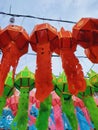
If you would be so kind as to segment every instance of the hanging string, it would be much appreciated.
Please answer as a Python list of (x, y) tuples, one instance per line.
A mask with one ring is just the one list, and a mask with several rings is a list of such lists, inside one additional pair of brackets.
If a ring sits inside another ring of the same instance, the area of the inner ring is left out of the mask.
[[(29, 55), (35, 55), (36, 57), (36, 53), (26, 53)], [(88, 58), (85, 56), (76, 56), (79, 58)], [(52, 53), (52, 57), (60, 57), (60, 56), (55, 54), (54, 56)]]
[[(36, 53), (27, 53), (27, 55), (32, 55), (36, 56)], [(79, 58), (88, 58), (85, 56), (76, 56)], [(60, 56), (55, 54), (54, 56), (52, 53), (52, 57), (60, 57)], [(0, 54), (1, 56), (2, 52), (0, 49)]]
[(55, 19), (49, 18), (44, 18), (31, 15), (27, 15), (19, 14), (8, 13), (4, 12), (0, 12), (0, 14), (5, 15), (7, 15), (15, 17), (23, 17), (36, 19), (43, 20), (47, 21), (45, 20), (50, 21), (64, 22), (74, 24), (78, 23), (77, 22), (64, 20)]

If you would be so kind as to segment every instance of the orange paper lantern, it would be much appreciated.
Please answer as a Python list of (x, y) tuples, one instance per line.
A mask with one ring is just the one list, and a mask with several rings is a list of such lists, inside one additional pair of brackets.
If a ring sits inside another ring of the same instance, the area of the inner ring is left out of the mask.
[(48, 96), (53, 89), (52, 78), (51, 60), (51, 55), (56, 46), (55, 46), (54, 42), (57, 37), (57, 30), (52, 26), (46, 23), (42, 24), (40, 24), (35, 26), (33, 32), (31, 33), (30, 40), (31, 45), (33, 50), (37, 52), (37, 66), (35, 76), (35, 85), (37, 89), (36, 94), (37, 95), (35, 95), (38, 100), (43, 101), (47, 96), (48, 98)]
[(28, 49), (28, 43), (29, 39), (28, 35), (24, 29), (20, 26), (13, 25), (9, 25), (1, 31), (0, 36), (0, 48), (2, 51), (3, 55), (1, 60), (0, 71), (0, 96), (2, 95), (3, 91), (4, 83), (7, 75), (9, 71), (11, 66), (12, 66), (14, 71), (13, 73), (15, 73), (15, 69), (18, 63), (19, 58), (24, 54), (27, 53)]
[(59, 53), (61, 57), (62, 61), (62, 65), (65, 73), (67, 77), (68, 85), (69, 90), (71, 94), (75, 94), (75, 95), (80, 91), (85, 91), (86, 87), (86, 83), (84, 79), (84, 75), (83, 74), (81, 64), (80, 66), (79, 62), (74, 53), (76, 49), (76, 45), (73, 38), (72, 39), (72, 35), (70, 31), (65, 31), (64, 28), (61, 28), (60, 32), (59, 33)]
[(85, 53), (87, 57), (90, 61), (94, 63), (98, 63), (98, 46), (96, 45), (97, 46), (92, 46), (86, 49), (85, 48)]
[(98, 19), (90, 18), (83, 18), (78, 22), (77, 23), (73, 28), (73, 30), (72, 34), (73, 38), (77, 41), (78, 44), (84, 48), (89, 48), (91, 46), (98, 45)]
[(85, 53), (91, 62), (96, 63), (98, 63), (98, 57), (97, 50), (98, 46), (97, 48), (98, 44), (98, 19), (90, 18), (83, 18), (73, 27), (73, 31), (72, 35), (74, 39), (75, 37), (76, 42), (85, 49), (86, 49), (85, 52)]

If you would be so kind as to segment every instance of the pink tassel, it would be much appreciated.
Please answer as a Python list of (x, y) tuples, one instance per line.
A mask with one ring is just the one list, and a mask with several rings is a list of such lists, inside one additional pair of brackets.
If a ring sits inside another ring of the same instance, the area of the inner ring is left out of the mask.
[(56, 95), (55, 97), (56, 93), (52, 93), (53, 100), (52, 105), (53, 105), (54, 117), (56, 126), (56, 130), (64, 130), (64, 127), (62, 118), (62, 114), (60, 106), (60, 104), (58, 104), (60, 101), (59, 97), (58, 100)]

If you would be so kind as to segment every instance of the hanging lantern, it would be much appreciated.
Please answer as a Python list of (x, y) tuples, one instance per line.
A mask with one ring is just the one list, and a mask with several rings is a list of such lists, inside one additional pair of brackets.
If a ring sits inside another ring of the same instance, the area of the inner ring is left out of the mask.
[(17, 66), (19, 59), (23, 54), (27, 53), (28, 49), (28, 41), (29, 39), (27, 34), (25, 30), (20, 26), (13, 25), (9, 25), (1, 31), (0, 36), (0, 48), (2, 51), (3, 55), (1, 60), (0, 71), (0, 95), (2, 95), (3, 91), (4, 84), (7, 74), (9, 72), (11, 65), (13, 68), (13, 74), (14, 76), (16, 66)]
[(84, 50), (86, 51), (84, 51), (87, 57), (90, 61), (94, 63), (98, 63), (98, 45), (94, 46), (92, 46), (86, 49)]
[(73, 30), (72, 35), (74, 39), (75, 37), (75, 39), (79, 45), (83, 47), (84, 48), (88, 48), (93, 45), (93, 46), (96, 45), (97, 45), (98, 41), (98, 19), (90, 18), (83, 18), (78, 22), (77, 23), (73, 28)]
[(79, 62), (74, 53), (76, 49), (76, 45), (73, 41), (71, 32), (63, 30), (65, 29), (63, 28), (62, 27), (59, 33), (59, 53), (61, 57), (62, 61), (62, 66), (67, 77), (68, 85), (69, 90), (71, 94), (76, 94), (80, 91), (85, 91), (86, 85), (86, 83), (84, 79), (84, 75), (83, 74), (81, 64), (80, 66)]
[(83, 18), (73, 27), (73, 31), (72, 35), (74, 39), (75, 39), (78, 44), (84, 48), (85, 48), (85, 53), (89, 60), (94, 63), (98, 63), (98, 52), (97, 54), (98, 46), (98, 19), (90, 18)]
[(37, 67), (35, 77), (35, 85), (37, 89), (36, 94), (36, 98), (40, 100), (41, 101), (42, 101), (46, 98), (47, 98), (50, 93), (53, 89), (52, 78), (51, 59), (51, 55), (53, 50), (54, 50), (56, 46), (53, 44), (52, 44), (57, 38), (57, 30), (53, 27), (50, 25), (46, 23), (38, 25), (36, 25), (32, 33), (31, 32), (30, 41), (31, 45), (33, 50), (37, 52)]
[[(12, 123), (12, 127), (12, 129), (14, 129), (13, 127), (15, 127), (14, 125), (15, 123), (18, 125), (16, 125), (16, 130), (17, 128), (26, 130), (27, 128), (28, 117), (28, 113), (29, 97), (29, 91), (33, 89), (34, 87), (34, 74), (27, 68), (29, 67), (25, 67), (21, 72), (17, 74), (15, 80), (14, 84), (16, 88), (20, 90), (20, 96), (19, 101), (17, 114)], [(23, 121), (20, 120), (23, 119)]]
[(29, 70), (27, 66), (25, 68), (17, 74), (14, 82), (14, 85), (19, 91), (21, 87), (25, 87), (23, 88), (28, 87), (29, 87), (30, 92), (34, 87), (35, 82), (34, 84), (35, 80), (34, 82), (35, 78), (34, 72), (33, 74), (30, 70)]

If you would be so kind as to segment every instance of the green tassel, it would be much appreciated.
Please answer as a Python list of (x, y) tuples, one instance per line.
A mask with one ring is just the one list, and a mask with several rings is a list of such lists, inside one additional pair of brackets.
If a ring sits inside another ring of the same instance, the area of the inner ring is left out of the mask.
[(61, 97), (62, 106), (62, 110), (66, 115), (69, 120), (70, 124), (71, 124), (72, 130), (77, 130), (78, 128), (78, 122), (75, 114), (75, 110), (72, 98), (68, 99), (70, 100), (65, 100), (63, 99), (65, 98)]
[(48, 126), (48, 119), (50, 115), (51, 108), (52, 98), (52, 97), (50, 96), (43, 101), (45, 102), (41, 102), (40, 105), (39, 114), (37, 118), (36, 123), (37, 130), (47, 130)]
[(3, 97), (0, 97), (0, 115), (1, 117), (2, 113), (4, 107), (6, 103), (6, 99), (5, 96), (1, 96)]
[(98, 109), (95, 102), (93, 97), (89, 96), (88, 97), (84, 97), (83, 99), (84, 103), (87, 108), (91, 118), (92, 122), (93, 122), (96, 129), (97, 130), (98, 130)]
[(6, 98), (12, 95), (13, 93), (12, 89), (13, 90), (12, 76), (12, 72), (9, 72), (5, 81), (4, 85), (4, 89), (3, 94), (0, 98), (0, 117), (2, 114), (3, 109), (5, 106), (6, 102)]
[(13, 130), (27, 130), (28, 116), (28, 108), (29, 94), (29, 88), (27, 87), (25, 88), (21, 88), (20, 91), (20, 95), (18, 111), (16, 116), (13, 121), (11, 125), (12, 129)]

